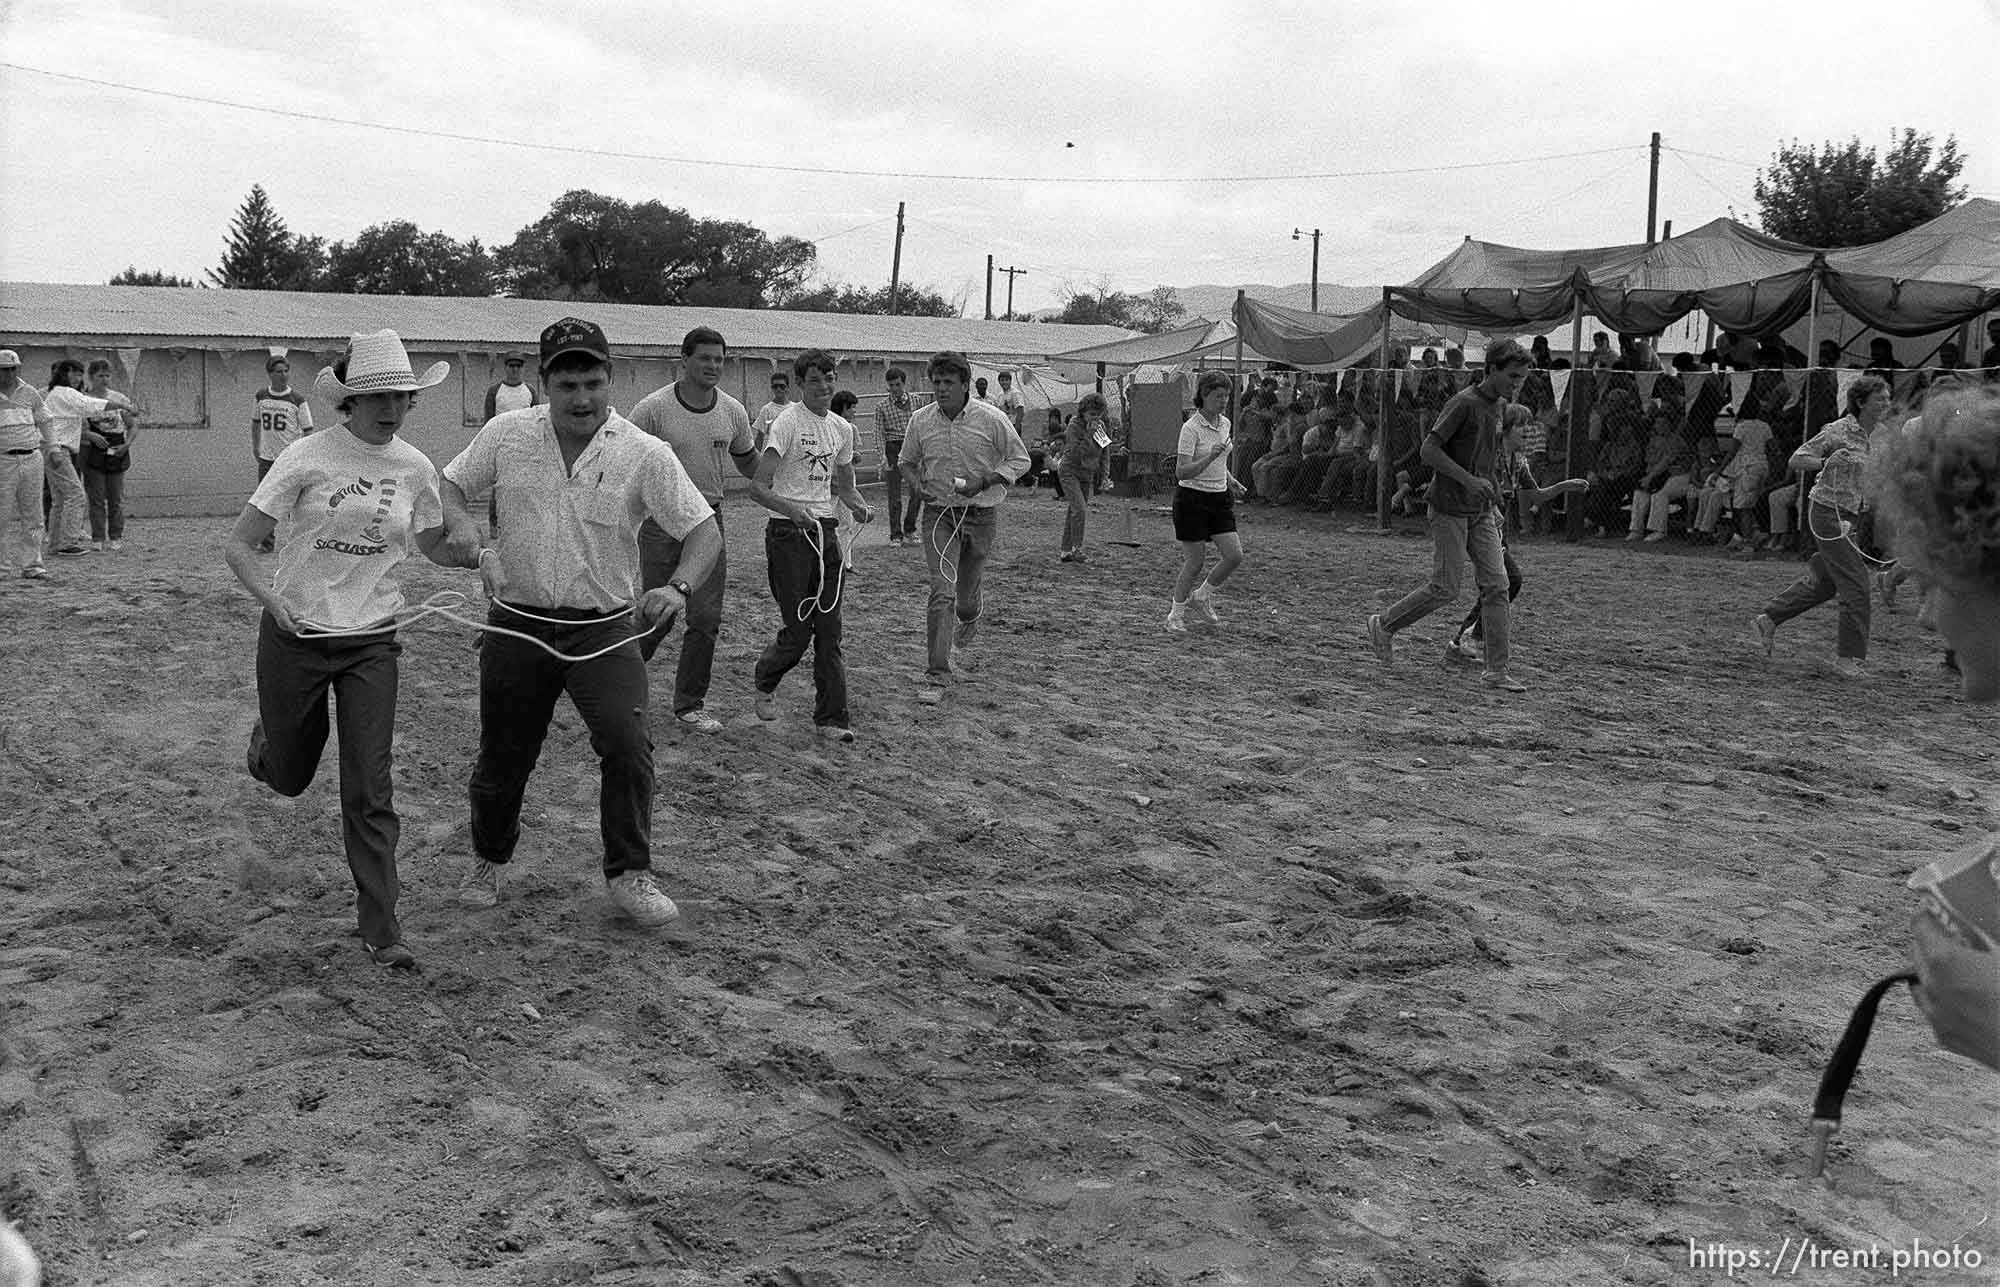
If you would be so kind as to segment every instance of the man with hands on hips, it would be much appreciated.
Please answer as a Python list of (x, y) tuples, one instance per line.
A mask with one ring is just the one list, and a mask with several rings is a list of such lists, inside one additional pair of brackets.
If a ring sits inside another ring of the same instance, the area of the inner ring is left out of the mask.
[[(650, 836), (655, 779), (645, 660), (633, 635), (671, 623), (712, 568), (721, 543), (713, 512), (667, 445), (609, 409), (611, 359), (605, 334), (594, 324), (571, 316), (550, 325), (540, 336), (540, 366), (546, 405), (506, 412), (489, 421), (445, 471), (441, 490), (450, 550), (468, 563), (477, 561), (491, 598), (488, 623), (547, 645), (498, 633), (485, 635), (480, 660), (480, 749), (469, 786), (473, 858), (460, 884), (464, 902), (490, 907), (500, 898), (503, 873), (519, 842), (522, 799), (560, 696), (565, 692), (587, 725), (600, 763), (600, 825), (607, 893), (615, 906), (642, 926), (666, 925), (680, 914), (651, 873)], [(638, 527), (648, 516), (682, 545), (676, 579), (640, 595)], [(466, 499), (491, 490), (499, 523), (494, 543), (485, 549)]]

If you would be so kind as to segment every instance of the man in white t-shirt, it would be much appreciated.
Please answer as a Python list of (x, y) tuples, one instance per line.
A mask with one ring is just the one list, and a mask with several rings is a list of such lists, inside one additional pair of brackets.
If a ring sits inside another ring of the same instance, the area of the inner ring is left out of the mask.
[[(711, 508), (720, 534), (726, 481), (725, 462), (745, 479), (755, 476), (756, 450), (747, 412), (739, 401), (718, 389), (728, 351), (723, 336), (704, 325), (689, 331), (682, 341), (683, 371), (680, 379), (648, 395), (634, 407), (630, 419), (641, 429), (667, 443)], [(723, 724), (704, 710), (722, 613), (727, 571), (726, 542), (719, 546), (711, 573), (694, 587), (685, 614), (685, 626), (676, 673), (672, 711), (681, 727), (708, 734), (720, 732)], [(646, 591), (672, 583), (682, 560), (682, 545), (649, 517), (639, 530), (641, 584)], [(642, 655), (650, 662), (661, 640), (650, 635), (641, 645)]]
[(489, 420), (504, 412), (529, 408), (540, 404), (540, 395), (533, 386), (524, 381), (526, 355), (518, 352), (508, 352), (502, 358), (503, 378), (489, 387), (484, 398), (484, 419)]
[(20, 358), (15, 350), (0, 348), (0, 568), (12, 569), (16, 564), (15, 549), (18, 543), (21, 576), (32, 581), (48, 578), (44, 562), (44, 519), (42, 501), (47, 458), (56, 451), (53, 433), (40, 392), (19, 378)]
[[(612, 362), (604, 331), (592, 322), (565, 316), (542, 331), (540, 373), (547, 404), (498, 415), (445, 467), (442, 495), (452, 550), (481, 560), (491, 600), (488, 622), (511, 633), (486, 635), (480, 659), (480, 749), (469, 786), (473, 859), (460, 890), (465, 901), (490, 907), (500, 895), (500, 875), (519, 845), (522, 802), (560, 698), (565, 692), (590, 732), (590, 747), (599, 758), (602, 867), (611, 903), (644, 927), (668, 924), (680, 914), (652, 873), (651, 829), (656, 782), (646, 664), (635, 639), (684, 611), (694, 585), (709, 577), (721, 540), (710, 508), (669, 447), (609, 408)], [(640, 591), (637, 531), (649, 516), (682, 545), (678, 576), (666, 586)], [(466, 509), (467, 495), (495, 494), (500, 521), (490, 548)]]
[(777, 515), (768, 522), (765, 539), (769, 583), (782, 620), (778, 635), (760, 656), (755, 669), (755, 711), (761, 720), (777, 719), (774, 691), (810, 646), (814, 650), (815, 728), (822, 735), (852, 743), (841, 641), (840, 600), (845, 587), (839, 541), (836, 497), (864, 524), (873, 514), (854, 486), (852, 426), (829, 410), (836, 383), (837, 358), (818, 348), (800, 354), (792, 365), (803, 397), (774, 421), (758, 461), (752, 485), (754, 499)]
[(756, 451), (761, 455), (766, 436), (771, 425), (791, 402), (793, 392), (791, 373), (782, 369), (772, 371), (770, 379), (771, 400), (760, 408), (753, 422), (753, 435)]

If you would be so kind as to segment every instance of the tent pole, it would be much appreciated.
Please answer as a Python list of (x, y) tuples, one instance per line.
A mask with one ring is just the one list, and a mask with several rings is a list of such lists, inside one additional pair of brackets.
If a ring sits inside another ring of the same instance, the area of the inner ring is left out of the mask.
[[(1239, 319), (1236, 323), (1237, 330), (1235, 348), (1234, 376), (1231, 387), (1231, 416), (1232, 432), (1239, 426), (1240, 414), (1238, 403), (1242, 382), (1244, 363), (1244, 346)], [(1235, 317), (1240, 319), (1245, 297), (1245, 290), (1238, 289)]]
[[(1573, 308), (1572, 325), (1571, 372), (1567, 391), (1569, 407), (1566, 443), (1566, 472), (1571, 477), (1583, 477), (1587, 471), (1581, 468), (1576, 451), (1576, 433), (1580, 388), (1584, 376), (1581, 347), (1584, 311), (1583, 292), (1578, 288)], [(1573, 543), (1581, 537), (1585, 506), (1575, 497), (1566, 497), (1564, 503), (1566, 538)]]
[(1378, 450), (1377, 477), (1377, 508), (1378, 528), (1385, 533), (1390, 530), (1389, 505), (1392, 488), (1392, 458), (1394, 446), (1392, 417), (1393, 409), (1388, 370), (1392, 317), (1390, 309), (1390, 288), (1384, 287), (1382, 291), (1383, 322), (1378, 353), (1378, 424), (1376, 439)]
[[(1808, 325), (1808, 353), (1810, 354), (1805, 397), (1806, 409), (1803, 420), (1810, 421), (1812, 378), (1812, 363), (1817, 362), (1817, 329), (1820, 293), (1820, 270), (1817, 261), (1814, 266), (1810, 286)], [(1808, 509), (1807, 480), (1802, 474), (1798, 483), (1796, 532), (1801, 533), (1801, 542), (1809, 529), (1807, 523)], [(1802, 442), (1812, 437), (1818, 427), (1802, 422)], [(1739, 418), (1743, 408), (1737, 408)]]

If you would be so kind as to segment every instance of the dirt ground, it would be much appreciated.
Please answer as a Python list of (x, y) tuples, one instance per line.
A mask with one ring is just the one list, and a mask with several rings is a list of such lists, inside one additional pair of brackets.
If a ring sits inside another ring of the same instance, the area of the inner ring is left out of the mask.
[[(1833, 677), (1831, 607), (1786, 627), (1769, 668), (1746, 640), (1748, 618), (1800, 565), (1660, 547), (1527, 540), (1516, 648), (1528, 696), (1501, 697), (1439, 662), (1446, 614), (1411, 628), (1386, 674), (1363, 642), (1365, 615), (1427, 575), (1428, 542), (1340, 516), (1245, 510), (1246, 567), (1220, 600), (1224, 624), (1173, 637), (1159, 628), (1176, 553), (1165, 516), (1140, 506), (1133, 549), (1103, 544), (1122, 524), (1101, 502), (1091, 563), (1055, 560), (1061, 506), (1048, 492), (1009, 500), (973, 667), (939, 710), (921, 708), (922, 556), (870, 531), (844, 602), (857, 745), (822, 746), (809, 735), (810, 668), (786, 680), (775, 726), (750, 715), (750, 666), (774, 627), (755, 508), (731, 501), (729, 606), (711, 702), (726, 731), (685, 737), (658, 711), (657, 864), (685, 919), (658, 935), (613, 920), (597, 877), (596, 766), (566, 703), (534, 782), (512, 899), (487, 912), (454, 905), (477, 707), (468, 631), (427, 622), (406, 632), (397, 770), (404, 923), (422, 971), (392, 975), (366, 963), (339, 846), (333, 766), (297, 801), (260, 789), (241, 768), (254, 708), (253, 609), (219, 559), (226, 520), (139, 520), (124, 554), (58, 561), (56, 584), (0, 584), (0, 649), (12, 678), (0, 739), (0, 1201), (46, 1257), (51, 1284), (1133, 1284), (1701, 1284), (1773, 1270), (1782, 1245), (1791, 1282), (1971, 1284), (2000, 1278), (2000, 1078), (1937, 1049), (1906, 995), (1886, 1002), (1823, 1187), (1802, 1180), (1810, 1101), (1824, 1060), (1861, 989), (1903, 960), (1912, 870), (1993, 830), (1994, 714), (1964, 707), (1910, 610), (1875, 619), (1875, 674), (1861, 687)], [(422, 564), (405, 579), (414, 599), (473, 578)], [(1957, 1267), (1888, 1267), (1910, 1249), (1957, 1251)], [(1824, 1252), (1875, 1246), (1881, 1268), (1832, 1265)]]

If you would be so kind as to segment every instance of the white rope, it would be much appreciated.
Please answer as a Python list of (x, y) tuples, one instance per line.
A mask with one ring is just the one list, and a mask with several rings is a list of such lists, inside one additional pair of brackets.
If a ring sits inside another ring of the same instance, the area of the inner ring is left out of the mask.
[[(461, 592), (446, 590), (433, 595), (417, 607), (396, 613), (388, 623), (347, 629), (326, 629), (302, 622), (295, 634), (302, 639), (366, 638), (396, 630), (434, 615), (484, 633), (501, 635), (534, 644), (562, 662), (579, 663), (593, 660), (648, 638), (672, 622), (670, 615), (650, 628), (584, 655), (567, 655), (536, 636), (462, 616), (455, 609), (469, 608), (472, 602)], [(579, 619), (547, 617), (495, 598), (493, 604), (517, 616), (547, 624), (568, 627), (585, 627), (605, 624), (630, 617), (632, 604), (600, 617)]]

